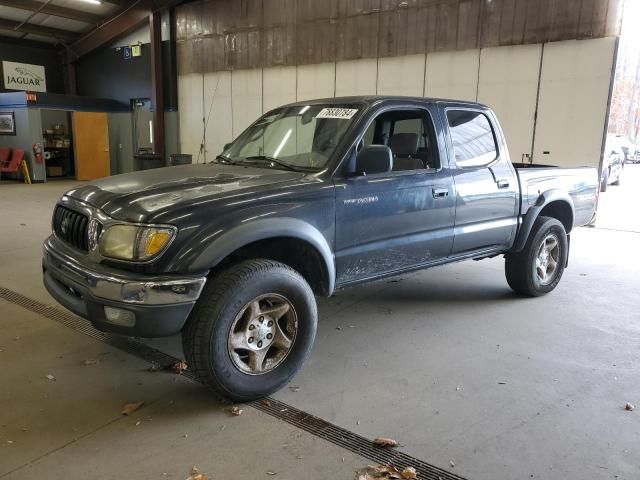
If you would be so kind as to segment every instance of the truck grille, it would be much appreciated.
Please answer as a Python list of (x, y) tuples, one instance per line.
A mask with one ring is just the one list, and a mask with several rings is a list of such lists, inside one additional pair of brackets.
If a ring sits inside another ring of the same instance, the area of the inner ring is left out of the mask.
[(53, 228), (57, 236), (73, 246), (84, 251), (88, 251), (89, 247), (88, 229), (89, 219), (85, 215), (60, 205), (55, 208), (53, 223)]

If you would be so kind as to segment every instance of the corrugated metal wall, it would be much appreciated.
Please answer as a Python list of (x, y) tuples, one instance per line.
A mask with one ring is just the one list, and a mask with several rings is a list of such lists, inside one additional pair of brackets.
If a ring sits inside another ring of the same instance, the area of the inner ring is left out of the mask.
[(462, 50), (498, 46), (542, 43), (561, 40), (597, 38), (619, 34), (622, 0), (201, 0), (178, 7), (176, 11), (179, 72), (184, 73), (312, 64), (382, 57), (395, 57), (429, 52)]

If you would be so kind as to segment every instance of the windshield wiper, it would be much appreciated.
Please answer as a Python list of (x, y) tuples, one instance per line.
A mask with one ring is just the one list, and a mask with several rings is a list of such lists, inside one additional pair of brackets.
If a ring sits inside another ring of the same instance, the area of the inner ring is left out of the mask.
[(289, 170), (294, 171), (300, 171), (300, 170), (292, 166), (273, 157), (262, 155), (255, 155), (246, 157), (246, 160), (255, 160), (260, 161), (269, 162), (282, 167)]

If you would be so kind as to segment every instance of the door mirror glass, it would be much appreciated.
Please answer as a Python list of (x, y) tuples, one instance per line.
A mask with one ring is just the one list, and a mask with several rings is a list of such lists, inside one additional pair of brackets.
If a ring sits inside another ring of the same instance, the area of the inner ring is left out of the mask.
[(391, 150), (387, 145), (370, 145), (365, 147), (364, 147), (357, 153), (356, 162), (356, 174), (361, 175), (369, 175), (388, 172), (392, 171), (393, 165), (393, 158)]

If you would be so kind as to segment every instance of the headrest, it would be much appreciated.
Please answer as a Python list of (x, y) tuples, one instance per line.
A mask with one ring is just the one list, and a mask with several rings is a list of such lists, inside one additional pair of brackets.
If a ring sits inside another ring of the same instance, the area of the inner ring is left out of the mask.
[(394, 155), (402, 157), (414, 156), (417, 152), (419, 140), (419, 135), (415, 133), (399, 133), (391, 136), (388, 141), (388, 145), (394, 154)]

